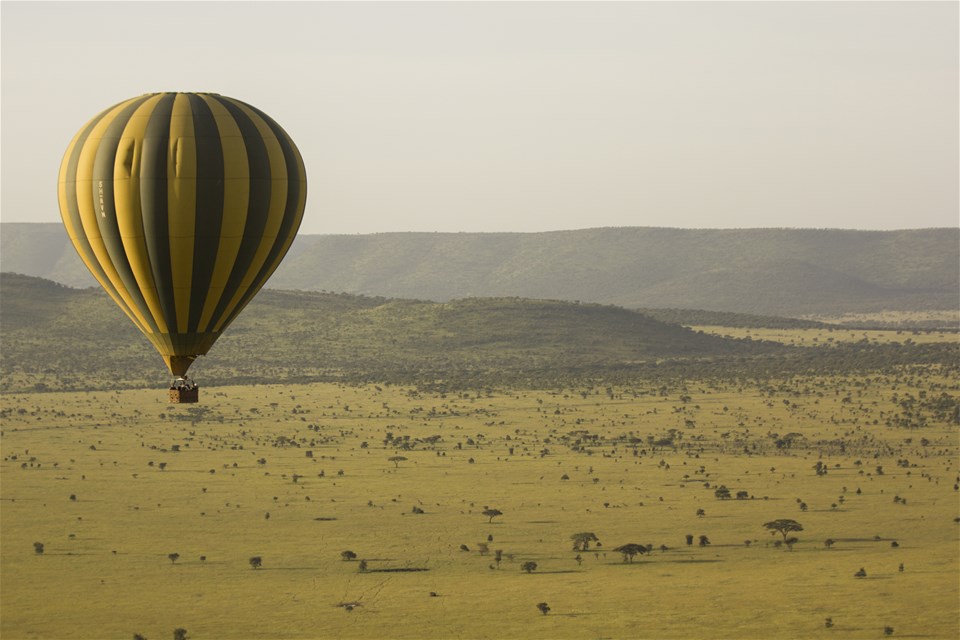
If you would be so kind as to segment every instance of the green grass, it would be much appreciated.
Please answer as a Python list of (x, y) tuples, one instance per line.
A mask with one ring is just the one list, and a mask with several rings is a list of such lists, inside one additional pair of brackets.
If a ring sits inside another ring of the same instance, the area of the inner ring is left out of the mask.
[[(158, 390), (77, 393), (10, 394), (3, 396), (0, 556), (3, 577), (1, 635), (7, 638), (164, 638), (181, 626), (194, 638), (620, 638), (879, 638), (888, 624), (900, 637), (956, 638), (958, 629), (957, 423), (932, 400), (957, 397), (956, 380), (929, 369), (920, 374), (799, 377), (756, 384), (688, 380), (684, 386), (651, 384), (609, 389), (586, 384), (549, 390), (499, 388), (488, 392), (430, 393), (408, 386), (284, 385), (204, 387), (200, 406), (169, 406)], [(805, 527), (793, 551), (777, 549), (763, 522), (792, 517)], [(569, 536), (579, 531), (595, 531), (603, 545), (576, 563)], [(612, 548), (632, 541), (659, 549), (626, 565)], [(716, 486), (749, 492), (746, 500), (717, 500)], [(367, 561), (369, 572), (339, 558), (348, 548)], [(709, 547), (686, 546), (687, 534), (709, 536)], [(887, 426), (909, 412), (918, 428)], [(481, 512), (489, 505), (504, 512), (491, 523)], [(539, 565), (529, 576), (518, 567), (528, 560)], [(817, 460), (828, 465), (826, 477), (813, 473)], [(263, 569), (251, 570), (248, 559), (262, 556)], [(775, 443), (794, 432), (790, 449)], [(499, 548), (505, 557), (497, 569), (492, 554)], [(540, 601), (552, 607), (545, 617), (535, 607)], [(477, 552), (491, 534), (490, 554)], [(32, 548), (38, 540), (46, 545), (41, 557)], [(651, 446), (668, 437), (675, 446)], [(867, 579), (852, 576), (863, 566)]]

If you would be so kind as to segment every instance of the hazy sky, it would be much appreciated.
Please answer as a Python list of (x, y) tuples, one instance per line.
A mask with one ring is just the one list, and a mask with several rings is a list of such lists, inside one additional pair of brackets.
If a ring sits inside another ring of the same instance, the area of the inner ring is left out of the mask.
[(959, 2), (291, 2), (1, 2), (2, 60), (2, 221), (59, 221), (55, 185), (62, 154), (75, 132), (101, 109), (142, 93), (161, 91), (211, 91), (244, 100), (272, 115), (296, 141), (308, 166), (309, 194), (302, 233), (365, 233), (387, 231), (536, 231), (604, 226), (905, 228), (958, 225)]

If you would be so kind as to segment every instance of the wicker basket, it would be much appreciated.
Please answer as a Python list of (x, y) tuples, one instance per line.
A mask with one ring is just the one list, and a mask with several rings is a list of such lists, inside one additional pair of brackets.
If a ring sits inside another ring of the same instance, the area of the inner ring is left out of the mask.
[(196, 385), (191, 388), (181, 387), (178, 388), (174, 387), (169, 388), (169, 403), (198, 403), (198, 393), (199, 389)]

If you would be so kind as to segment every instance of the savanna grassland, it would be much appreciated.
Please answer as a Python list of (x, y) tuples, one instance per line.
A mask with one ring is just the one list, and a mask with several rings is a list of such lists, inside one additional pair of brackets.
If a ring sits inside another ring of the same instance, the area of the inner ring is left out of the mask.
[[(168, 638), (179, 627), (192, 638), (876, 638), (957, 638), (959, 630), (957, 379), (952, 373), (928, 364), (890, 372), (795, 376), (765, 380), (678, 379), (612, 387), (587, 383), (536, 389), (490, 387), (443, 392), (399, 384), (295, 384), (204, 387), (199, 406), (169, 406), (162, 391), (137, 389), (97, 392), (13, 393), (2, 396), (2, 638)], [(779, 519), (795, 520), (803, 529), (783, 536), (763, 525)], [(631, 543), (643, 546), (631, 563), (615, 549)], [(572, 549), (577, 533), (586, 533), (588, 548)]]

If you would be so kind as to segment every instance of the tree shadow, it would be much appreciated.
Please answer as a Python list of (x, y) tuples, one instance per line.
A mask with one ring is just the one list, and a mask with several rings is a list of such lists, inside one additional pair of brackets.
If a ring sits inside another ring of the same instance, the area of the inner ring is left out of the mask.
[(557, 524), (557, 521), (556, 521), (537, 520), (539, 521), (527, 521), (527, 524)]
[(562, 574), (581, 573), (585, 572), (581, 570), (574, 570), (561, 570), (539, 571), (535, 571), (532, 573), (541, 574)]

